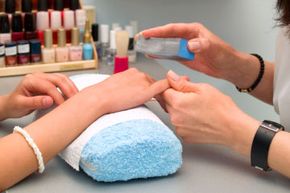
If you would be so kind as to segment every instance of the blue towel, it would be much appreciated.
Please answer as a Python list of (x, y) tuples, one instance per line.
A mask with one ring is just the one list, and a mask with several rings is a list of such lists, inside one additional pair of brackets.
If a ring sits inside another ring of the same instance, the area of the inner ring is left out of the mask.
[(93, 136), (84, 147), (81, 154), (80, 166), (83, 170), (87, 174), (97, 181), (105, 182), (126, 181), (133, 179), (167, 176), (174, 173), (181, 167), (182, 161), (182, 146), (180, 142), (173, 132), (164, 125), (160, 123), (145, 119), (143, 120), (133, 120), (117, 124), (106, 128)]

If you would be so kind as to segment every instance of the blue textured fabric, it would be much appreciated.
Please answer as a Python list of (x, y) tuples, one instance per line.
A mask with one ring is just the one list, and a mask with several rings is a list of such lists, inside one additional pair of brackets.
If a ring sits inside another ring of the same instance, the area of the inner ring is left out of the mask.
[(170, 129), (160, 123), (149, 120), (130, 120), (132, 121), (123, 122), (106, 128), (98, 133), (89, 140), (82, 151), (81, 156), (80, 166), (83, 170), (87, 174), (97, 181), (107, 182), (122, 181), (127, 181), (133, 179), (155, 177), (166, 176), (174, 173), (181, 167), (182, 161), (182, 146), (179, 140)]

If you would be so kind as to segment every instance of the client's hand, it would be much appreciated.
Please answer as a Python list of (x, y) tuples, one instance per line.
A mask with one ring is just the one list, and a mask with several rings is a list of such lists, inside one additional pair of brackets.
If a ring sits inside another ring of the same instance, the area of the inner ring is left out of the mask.
[[(88, 89), (94, 90), (101, 91), (103, 105), (106, 113), (110, 113), (132, 108), (143, 104), (150, 100), (153, 97), (163, 92), (169, 88), (168, 81), (166, 80), (155, 81), (149, 76), (133, 68), (124, 72), (116, 74), (101, 83), (96, 85), (89, 88)], [(97, 89), (94, 88), (97, 87)]]
[(183, 79), (173, 72), (171, 70), (168, 74), (168, 79), (169, 83), (172, 88), (164, 92), (163, 96), (166, 103), (166, 108), (170, 116), (172, 124), (176, 127), (176, 133), (187, 143), (195, 143), (218, 144), (225, 145), (243, 154), (248, 154), (250, 151), (251, 143), (257, 128), (258, 128), (259, 122), (253, 119), (241, 111), (234, 103), (232, 99), (211, 86), (206, 84), (191, 83)]
[(28, 114), (37, 109), (41, 109), (50, 107), (54, 103), (59, 105), (63, 103), (66, 97), (71, 97), (77, 93), (78, 91), (76, 87), (72, 81), (63, 74), (54, 74), (36, 73), (32, 74), (26, 75), (14, 91), (10, 94), (6, 96), (1, 97), (0, 103), (3, 107), (0, 113), (0, 120), (3, 120), (7, 118), (16, 118), (21, 117)]

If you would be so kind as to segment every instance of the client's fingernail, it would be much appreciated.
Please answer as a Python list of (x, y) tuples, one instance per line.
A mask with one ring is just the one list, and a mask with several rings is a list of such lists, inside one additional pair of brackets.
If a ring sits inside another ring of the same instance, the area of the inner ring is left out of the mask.
[(177, 81), (180, 79), (180, 76), (173, 71), (171, 69), (168, 73), (168, 75), (172, 80)]
[(201, 46), (200, 42), (196, 41), (190, 41), (189, 43), (188, 41), (188, 46), (189, 50), (196, 52), (200, 51), (201, 47)]

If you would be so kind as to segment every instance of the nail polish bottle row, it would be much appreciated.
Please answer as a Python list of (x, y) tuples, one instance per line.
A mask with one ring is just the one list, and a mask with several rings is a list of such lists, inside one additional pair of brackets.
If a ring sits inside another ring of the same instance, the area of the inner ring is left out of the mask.
[(21, 65), (25, 65), (31, 63), (40, 63), (41, 61), (41, 45), (39, 40), (35, 39), (36, 40), (31, 40), (29, 41), (25, 40), (21, 40), (16, 42), (12, 41), (5, 44), (0, 44), (0, 67), (7, 67)]
[[(41, 41), (43, 45), (44, 41), (44, 30), (51, 28), (54, 32), (53, 36), (54, 44), (58, 43), (57, 42), (57, 31), (59, 28), (63, 28), (66, 30), (67, 42), (70, 42), (71, 38), (70, 36), (71, 34), (70, 32), (73, 27), (78, 27), (80, 30), (80, 38), (82, 41), (84, 32), (86, 17), (86, 11), (80, 8), (79, 0), (69, 0), (69, 9), (65, 9), (65, 0), (53, 0), (55, 1), (41, 0), (37, 1), (37, 12), (32, 11), (34, 1), (30, 0), (22, 0), (22, 13), (15, 13), (15, 0), (6, 0), (5, 8), (8, 18), (8, 26), (10, 23), (12, 27), (13, 18), (16, 14), (19, 18), (22, 16), (25, 23), (30, 23), (26, 25), (34, 26), (30, 32), (34, 32), (33, 36), (37, 36)], [(18, 27), (18, 32), (20, 32), (20, 27)], [(25, 18), (30, 18), (26, 20)]]

